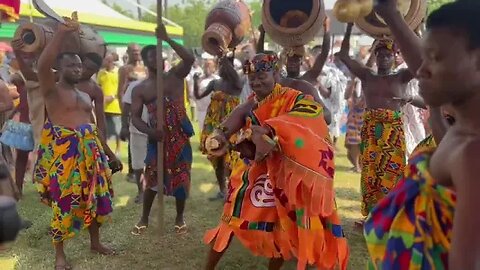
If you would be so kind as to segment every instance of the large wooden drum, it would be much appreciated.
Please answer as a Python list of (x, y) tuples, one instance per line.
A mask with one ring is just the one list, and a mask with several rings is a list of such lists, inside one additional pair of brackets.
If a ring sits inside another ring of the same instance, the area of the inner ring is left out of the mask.
[[(23, 42), (23, 46), (21, 50), (26, 53), (39, 55), (50, 41), (54, 34), (58, 23), (52, 20), (50, 20), (43, 24), (29, 23), (22, 24), (18, 27), (15, 33), (14, 39), (21, 39)], [(77, 53), (80, 55), (84, 55), (87, 53), (97, 53), (103, 58), (106, 53), (106, 45), (102, 37), (93, 29), (85, 25), (80, 25), (80, 31), (72, 33), (64, 40), (61, 50), (63, 52), (70, 52)]]
[(229, 48), (235, 48), (243, 39), (246, 34), (250, 31), (251, 27), (250, 11), (247, 5), (242, 0), (225, 0), (216, 4), (207, 16), (205, 23), (205, 31), (202, 37), (202, 47), (208, 54), (220, 56)]
[[(426, 16), (427, 10), (427, 0), (398, 0), (397, 7), (405, 19), (411, 30), (415, 30), (419, 28), (423, 20)], [(389, 27), (385, 23), (381, 17), (373, 11), (366, 16), (358, 18), (355, 22), (357, 27), (368, 35), (376, 39), (382, 39), (391, 37), (391, 33)]]
[(302, 46), (310, 42), (321, 29), (325, 18), (325, 13), (323, 0), (264, 0), (262, 11), (262, 21), (265, 31), (273, 41), (284, 47), (297, 47)]

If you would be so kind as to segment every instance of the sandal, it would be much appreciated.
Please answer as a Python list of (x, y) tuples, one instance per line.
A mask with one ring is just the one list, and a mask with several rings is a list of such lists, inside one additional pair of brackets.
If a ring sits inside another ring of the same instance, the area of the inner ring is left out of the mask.
[(134, 225), (136, 226), (132, 229), (131, 234), (136, 236), (140, 236), (141, 235), (147, 230), (148, 226), (142, 225), (143, 226)]
[(182, 235), (187, 233), (187, 226), (185, 222), (184, 223), (184, 224), (180, 226), (176, 225), (174, 227), (175, 231), (177, 235)]

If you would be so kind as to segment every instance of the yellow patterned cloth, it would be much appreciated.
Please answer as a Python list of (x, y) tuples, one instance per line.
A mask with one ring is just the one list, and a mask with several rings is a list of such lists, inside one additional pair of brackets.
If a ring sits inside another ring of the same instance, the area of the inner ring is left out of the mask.
[(401, 112), (384, 109), (366, 109), (364, 115), (364, 121), (361, 134), (362, 141), (360, 145), (361, 153), (361, 161), (362, 171), (361, 175), (362, 215), (367, 216), (378, 201), (385, 197), (388, 193), (396, 184), (403, 173), (406, 161), (405, 156), (406, 147)]
[[(207, 138), (230, 114), (240, 103), (240, 98), (237, 96), (233, 96), (229, 95), (222, 91), (214, 91), (211, 96), (211, 101), (208, 107), (207, 111), (201, 136), (200, 150), (201, 150), (203, 154), (207, 154), (205, 146), (205, 142)], [(227, 168), (231, 169), (233, 165), (239, 160), (239, 156), (237, 152), (233, 151), (229, 151), (225, 156), (223, 160), (222, 158), (208, 157), (215, 170), (218, 166), (218, 162), (224, 162)], [(234, 135), (231, 139), (232, 144), (235, 140), (235, 136)]]
[(395, 269), (404, 270), (448, 270), (448, 258), (451, 245), (453, 221), (456, 204), (456, 192), (450, 188), (437, 184), (435, 179), (431, 175), (428, 168), (431, 157), (435, 149), (428, 146), (419, 146), (410, 159), (402, 179), (393, 191), (374, 208), (365, 223), (364, 232), (370, 257), (368, 269), (383, 270)]
[(113, 195), (111, 180), (111, 172), (108, 166), (107, 158), (99, 141), (97, 127), (93, 124), (85, 124), (73, 129), (62, 126), (54, 125), (47, 119), (42, 132), (37, 161), (34, 170), (34, 181), (37, 185), (42, 201), (51, 207), (53, 211), (50, 234), (53, 238), (53, 242), (60, 242), (73, 237), (82, 229), (88, 227), (95, 218), (98, 223), (103, 223), (112, 211), (112, 203), (111, 199)]

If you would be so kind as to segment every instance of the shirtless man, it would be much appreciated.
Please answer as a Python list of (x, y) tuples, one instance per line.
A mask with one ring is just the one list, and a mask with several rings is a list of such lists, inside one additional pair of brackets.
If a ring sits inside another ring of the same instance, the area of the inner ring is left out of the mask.
[[(78, 22), (65, 18), (66, 23), (58, 25), (57, 30), (51, 41), (42, 52), (38, 62), (38, 75), (40, 90), (45, 102), (48, 122), (44, 127), (38, 153), (38, 159), (35, 167), (34, 180), (38, 185), (43, 201), (51, 207), (54, 213), (51, 225), (51, 233), (56, 252), (55, 270), (70, 269), (64, 251), (64, 241), (78, 234), (81, 228), (88, 227), (91, 241), (91, 250), (103, 254), (113, 254), (112, 250), (100, 243), (99, 230), (100, 224), (105, 221), (108, 214), (112, 212), (112, 193), (109, 168), (104, 150), (108, 151), (105, 140), (100, 136), (96, 136), (96, 128), (91, 120), (92, 104), (88, 95), (78, 90), (75, 85), (80, 80), (82, 72), (82, 63), (80, 57), (73, 53), (59, 53), (63, 41), (70, 32), (78, 31), (79, 26)], [(52, 69), (55, 65), (56, 60), (60, 77), (58, 84)], [(111, 151), (106, 153), (111, 162), (119, 163)], [(85, 194), (84, 186), (96, 188), (89, 194)], [(52, 130), (58, 131), (53, 134)]]
[[(118, 83), (118, 90), (117, 94), (120, 101), (122, 101), (126, 90), (130, 82), (137, 81), (143, 79), (147, 76), (147, 68), (143, 65), (140, 53), (141, 48), (137, 43), (133, 43), (128, 46), (127, 51), (127, 56), (128, 62), (123, 66), (119, 68), (118, 74), (119, 78)], [(128, 165), (129, 169), (127, 179), (132, 182), (135, 178), (135, 174), (132, 166), (132, 158), (130, 146), (130, 142), (129, 141), (128, 152)], [(129, 130), (127, 125), (124, 125), (126, 121), (122, 121), (122, 125), (120, 135), (124, 140), (129, 137), (128, 132)], [(122, 111), (122, 120), (129, 118), (129, 112), (124, 111), (121, 105)]]
[[(94, 106), (93, 111), (92, 120), (96, 125), (100, 133), (105, 141), (107, 137), (106, 118), (104, 110), (104, 97), (103, 92), (99, 85), (91, 78), (94, 74), (98, 73), (102, 65), (103, 60), (101, 56), (95, 53), (88, 53), (82, 57), (82, 73), (81, 78), (77, 85), (78, 89), (88, 95), (92, 101)], [(104, 147), (107, 153), (113, 153), (113, 152), (107, 143)], [(115, 168), (115, 172), (122, 170), (123, 166), (116, 164), (120, 167)]]
[(143, 65), (140, 53), (141, 49), (139, 45), (135, 43), (133, 43), (128, 46), (127, 51), (128, 59), (128, 63), (119, 69), (119, 87), (118, 91), (121, 101), (121, 98), (125, 92), (130, 82), (139, 80), (145, 78), (147, 74), (147, 68)]
[[(418, 97), (405, 97), (407, 84), (414, 77), (408, 69), (402, 69), (395, 73), (393, 71), (395, 53), (392, 41), (380, 41), (374, 49), (377, 67), (377, 73), (349, 56), (350, 46), (350, 40), (353, 24), (348, 24), (341, 49), (336, 55), (348, 68), (352, 74), (361, 80), (366, 102), (366, 110), (364, 116), (364, 121), (361, 133), (362, 142), (360, 148), (362, 153), (361, 164), (362, 168), (361, 179), (362, 207), (362, 214), (366, 217), (374, 206), (395, 186), (397, 181), (402, 175), (406, 160), (405, 138), (401, 116), (401, 108), (405, 101), (414, 105), (423, 106), (423, 101)], [(355, 224), (362, 227), (364, 221), (360, 221)]]
[[(185, 48), (174, 41), (168, 36), (164, 24), (157, 31), (157, 37), (168, 43), (179, 56), (181, 61), (164, 74), (165, 120), (157, 121), (156, 112), (157, 88), (156, 81), (158, 64), (157, 66), (156, 46), (148, 46), (142, 49), (142, 58), (149, 70), (148, 77), (133, 89), (131, 109), (133, 125), (141, 132), (147, 134), (149, 140), (146, 161), (145, 179), (146, 183), (144, 192), (143, 211), (142, 216), (131, 233), (139, 236), (148, 226), (149, 216), (152, 204), (158, 191), (157, 174), (157, 145), (159, 140), (164, 137), (165, 146), (164, 151), (164, 174), (164, 190), (166, 194), (175, 197), (177, 214), (175, 222), (175, 231), (180, 234), (187, 232), (183, 214), (190, 187), (190, 178), (192, 158), (192, 151), (189, 140), (193, 133), (193, 128), (186, 114), (184, 99), (184, 80), (188, 75), (195, 60), (194, 56)], [(144, 105), (148, 107), (149, 123), (144, 122), (141, 117)], [(157, 127), (157, 123), (165, 123), (165, 128)]]
[[(207, 150), (205, 144), (207, 137), (229, 116), (233, 109), (240, 104), (240, 96), (243, 86), (242, 82), (232, 63), (232, 58), (223, 57), (219, 61), (219, 73), (220, 79), (213, 80), (207, 85), (206, 89), (203, 93), (199, 93), (199, 86), (198, 77), (194, 77), (194, 94), (197, 99), (201, 99), (211, 95), (210, 102), (202, 129), (202, 133), (200, 143), (200, 148), (203, 154), (207, 155)], [(224, 200), (226, 192), (226, 177), (228, 177), (233, 166), (238, 159), (238, 154), (233, 151), (229, 151), (224, 157), (215, 157), (209, 156), (209, 159), (214, 169), (219, 187), (219, 191), (216, 195), (209, 200)]]
[(95, 118), (97, 126), (103, 138), (107, 138), (106, 126), (106, 122), (104, 108), (104, 97), (103, 92), (99, 85), (91, 77), (100, 70), (103, 60), (101, 56), (95, 53), (89, 53), (83, 56), (82, 63), (83, 66), (82, 71), (82, 75), (80, 80), (77, 85), (79, 90), (86, 93), (90, 98), (93, 101)]
[[(396, 7), (397, 1), (387, 0), (376, 5), (375, 11), (383, 17), (399, 44), (410, 70), (418, 75), (420, 86), (420, 93), (428, 105), (437, 108), (446, 104), (455, 117), (455, 123), (449, 128), (435, 151), (425, 152), (419, 156), (425, 165), (412, 168), (413, 179), (420, 183), (421, 187), (426, 186), (416, 197), (421, 197), (421, 201), (427, 203), (429, 209), (435, 209), (423, 215), (417, 214), (413, 222), (421, 227), (422, 236), (399, 253), (398, 247), (390, 246), (377, 258), (386, 258), (382, 268), (401, 267), (400, 263), (411, 254), (418, 254), (414, 247), (421, 247), (422, 258), (414, 266), (409, 259), (408, 265), (417, 269), (467, 269), (476, 270), (480, 269), (480, 235), (478, 231), (480, 224), (480, 217), (478, 213), (478, 195), (480, 191), (480, 183), (478, 179), (478, 169), (480, 165), (480, 81), (480, 30), (478, 26), (478, 20), (480, 16), (480, 2), (475, 0), (463, 0), (447, 4), (432, 12), (426, 22), (427, 33), (422, 43), (409, 27)], [(385, 228), (383, 220), (380, 230), (386, 232), (380, 236), (382, 242), (390, 244), (392, 240), (398, 243), (398, 230), (408, 235), (410, 224), (403, 222), (403, 227), (396, 227), (394, 239), (390, 239), (389, 228)], [(413, 207), (417, 208), (419, 204), (409, 200), (403, 207), (403, 213), (410, 213)], [(393, 218), (400, 221), (411, 219), (404, 216), (399, 211)], [(389, 213), (394, 209), (388, 204)]]

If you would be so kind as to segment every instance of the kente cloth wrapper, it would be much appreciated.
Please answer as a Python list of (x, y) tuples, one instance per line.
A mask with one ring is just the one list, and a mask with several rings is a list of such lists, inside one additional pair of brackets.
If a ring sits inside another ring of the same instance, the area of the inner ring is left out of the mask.
[(360, 107), (353, 105), (352, 105), (348, 113), (347, 120), (347, 129), (346, 134), (345, 145), (359, 145), (361, 142), (361, 131), (363, 124), (363, 115), (365, 110), (364, 107)]
[(0, 0), (0, 5), (1, 21), (6, 21), (13, 22), (19, 19), (20, 5), (20, 0)]
[(37, 156), (37, 160), (34, 169), (34, 181), (37, 185), (42, 201), (51, 207), (53, 211), (53, 216), (51, 224), (51, 233), (54, 242), (60, 242), (73, 237), (82, 229), (88, 227), (94, 219), (100, 224), (107, 220), (108, 216), (112, 211), (112, 200), (113, 192), (111, 180), (111, 172), (109, 168), (107, 159), (98, 136), (98, 130), (94, 124), (84, 124), (74, 129), (63, 126), (55, 125), (47, 119), (43, 128)]
[(294, 256), (298, 259), (297, 269), (304, 269), (307, 264), (314, 265), (321, 269), (346, 269), (349, 254), (346, 240), (336, 210), (333, 186), (334, 167), (332, 146), (328, 134), (328, 128), (323, 118), (323, 108), (310, 97), (306, 97), (300, 92), (277, 85), (270, 96), (259, 103), (258, 108), (253, 111), (247, 121), (245, 129), (252, 125), (261, 125), (272, 130), (278, 139), (280, 151), (273, 152), (264, 161), (258, 162), (252, 161), (241, 163), (234, 167), (229, 182), (228, 193), (219, 227), (207, 232), (204, 238), (206, 243), (212, 243), (214, 251), (221, 252), (226, 249), (232, 236), (236, 236), (244, 246), (256, 255), (272, 258), (282, 257), (287, 260)]
[(403, 173), (406, 161), (406, 157), (405, 153), (406, 149), (402, 118), (400, 112), (384, 109), (366, 109), (364, 116), (364, 121), (361, 133), (362, 141), (360, 145), (361, 154), (360, 159), (362, 168), (361, 177), (361, 189), (362, 201), (361, 210), (363, 215), (367, 216), (371, 210), (395, 185)]
[[(192, 151), (189, 139), (194, 135), (193, 127), (186, 113), (183, 100), (174, 101), (167, 97), (164, 102), (165, 106), (164, 150), (164, 195), (173, 196), (177, 199), (187, 199), (189, 192), (191, 179)], [(158, 180), (157, 179), (157, 141), (149, 141), (147, 147), (147, 155), (145, 160), (146, 168), (145, 173), (146, 187), (157, 191)], [(157, 110), (156, 101), (147, 105), (149, 120), (149, 126), (153, 128), (157, 128)]]
[(428, 171), (429, 162), (433, 151), (429, 146), (418, 150), (410, 159), (403, 178), (396, 188), (374, 208), (365, 223), (365, 236), (371, 259), (368, 269), (387, 270), (448, 270), (448, 255), (451, 243), (453, 219), (456, 202), (456, 196), (454, 191), (446, 187), (437, 184)]
[[(229, 95), (222, 91), (215, 91), (211, 96), (211, 101), (208, 107), (201, 136), (200, 149), (204, 155), (208, 153), (205, 147), (206, 138), (213, 133), (215, 129), (219, 127), (220, 125), (240, 103), (240, 98), (236, 96)], [(228, 151), (224, 157), (219, 158), (213, 157), (208, 157), (213, 166), (215, 170), (219, 167), (219, 162), (225, 162), (225, 168), (229, 168), (232, 169), (233, 165), (239, 160), (239, 156), (238, 152), (234, 151)], [(232, 136), (230, 140), (233, 144), (236, 136)]]
[(433, 136), (434, 135), (429, 135), (424, 139), (416, 146), (412, 152), (412, 156), (419, 152), (420, 151), (426, 149), (424, 148), (430, 149), (434, 149), (438, 146), (437, 145)]

